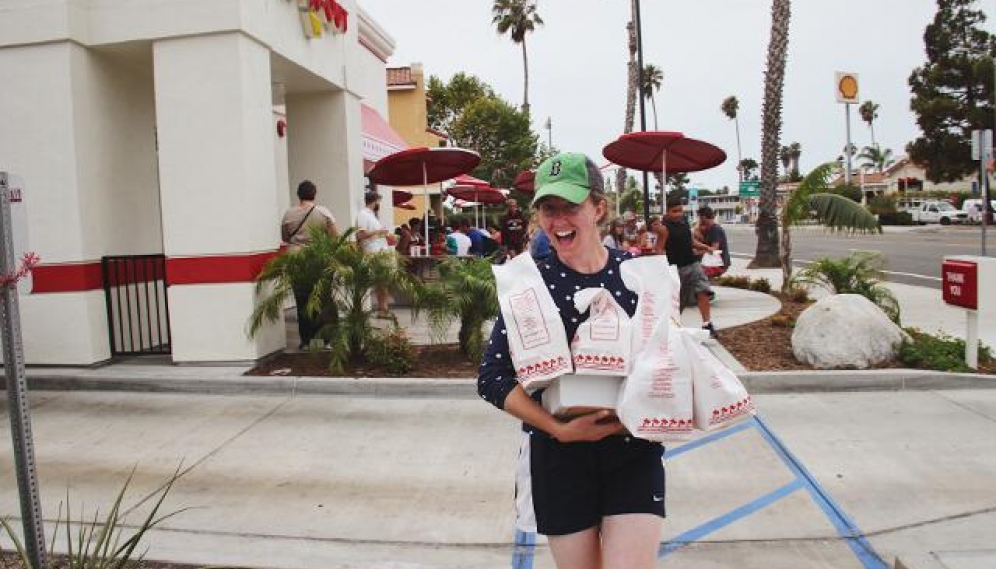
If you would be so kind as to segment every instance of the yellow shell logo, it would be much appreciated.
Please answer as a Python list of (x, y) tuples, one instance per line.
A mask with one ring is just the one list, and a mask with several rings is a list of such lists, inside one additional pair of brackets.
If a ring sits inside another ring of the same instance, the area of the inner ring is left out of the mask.
[(846, 99), (855, 99), (858, 94), (858, 84), (856, 78), (850, 75), (845, 75), (839, 80), (838, 87), (841, 96)]

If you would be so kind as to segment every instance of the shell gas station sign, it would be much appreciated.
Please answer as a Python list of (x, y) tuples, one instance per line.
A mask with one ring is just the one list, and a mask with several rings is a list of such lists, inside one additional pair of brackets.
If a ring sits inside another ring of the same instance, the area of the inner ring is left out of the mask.
[(841, 103), (859, 103), (859, 91), (858, 74), (849, 72), (835, 72), (835, 92), (836, 100)]

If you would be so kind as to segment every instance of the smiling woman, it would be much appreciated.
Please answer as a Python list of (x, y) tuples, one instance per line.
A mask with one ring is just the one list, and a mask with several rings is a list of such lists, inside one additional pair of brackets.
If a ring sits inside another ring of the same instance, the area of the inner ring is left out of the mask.
[[(655, 565), (664, 511), (664, 476), (660, 445), (628, 435), (613, 412), (606, 410), (570, 417), (555, 417), (540, 404), (543, 388), (528, 394), (520, 384), (515, 360), (522, 354), (511, 352), (510, 342), (520, 342), (525, 334), (518, 319), (497, 318), (477, 379), (480, 397), (523, 421), (529, 436), (523, 440), (517, 483), (517, 526), (524, 531), (537, 531), (547, 536), (557, 567), (591, 567), (599, 565), (649, 569)], [(608, 290), (630, 317), (635, 311), (638, 296), (624, 285), (619, 267), (630, 255), (601, 245), (598, 225), (608, 211), (598, 167), (583, 153), (560, 153), (544, 161), (536, 171), (533, 205), (538, 211), (538, 224), (549, 237), (554, 254), (534, 267), (538, 283), (524, 295), (512, 295), (520, 306), (533, 305), (538, 291), (549, 290), (549, 301), (555, 304), (554, 326), (559, 316), (566, 338), (573, 338), (590, 315), (574, 303), (574, 291), (591, 288)]]

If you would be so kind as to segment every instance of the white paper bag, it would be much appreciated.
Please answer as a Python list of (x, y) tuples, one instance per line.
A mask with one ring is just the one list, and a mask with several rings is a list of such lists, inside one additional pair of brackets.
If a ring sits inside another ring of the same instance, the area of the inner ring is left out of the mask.
[(653, 255), (628, 259), (620, 264), (620, 275), (626, 287), (638, 294), (639, 298), (631, 324), (632, 335), (631, 350), (634, 355), (639, 354), (644, 348), (658, 323), (667, 320), (678, 313), (674, 300), (680, 292), (680, 282), (677, 278), (677, 270), (668, 265), (667, 257), (663, 255)]
[(705, 347), (700, 344), (702, 340), (681, 328), (676, 334), (681, 340), (691, 362), (694, 409), (694, 424), (696, 428), (705, 431), (718, 430), (741, 422), (756, 413), (752, 400), (743, 385), (733, 372), (721, 362)]
[(609, 290), (602, 288), (589, 288), (574, 293), (574, 303), (579, 313), (589, 311), (589, 317), (579, 325), (570, 345), (575, 370), (577, 374), (620, 376), (628, 374), (631, 368), (631, 321), (629, 316), (613, 297)]
[(528, 255), (519, 255), (503, 265), (496, 265), (492, 267), (496, 280), (497, 294), (501, 311), (506, 327), (509, 349), (519, 382), (527, 389), (543, 388), (554, 378), (573, 371), (566, 333), (557, 308), (532, 258)]
[(722, 251), (718, 250), (713, 252), (704, 254), (702, 257), (701, 264), (704, 267), (723, 267), (724, 265), (722, 255)]
[(651, 441), (660, 442), (687, 439), (693, 432), (693, 410), (691, 364), (686, 350), (678, 337), (674, 346), (669, 340), (673, 329), (668, 319), (663, 319), (656, 326), (643, 351), (635, 357), (633, 370), (622, 383), (617, 406), (617, 414), (623, 424), (632, 435)]

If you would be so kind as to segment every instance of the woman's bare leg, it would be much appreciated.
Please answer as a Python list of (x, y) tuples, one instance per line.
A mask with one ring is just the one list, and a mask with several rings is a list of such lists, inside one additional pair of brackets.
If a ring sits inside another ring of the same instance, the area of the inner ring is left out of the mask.
[(548, 536), (548, 540), (555, 563), (558, 569), (601, 569), (601, 548), (599, 532), (597, 527), (570, 534), (559, 536)]
[(657, 556), (662, 536), (663, 518), (652, 514), (622, 514), (603, 518), (601, 532), (601, 547), (604, 564), (603, 569), (653, 569), (656, 564)]

